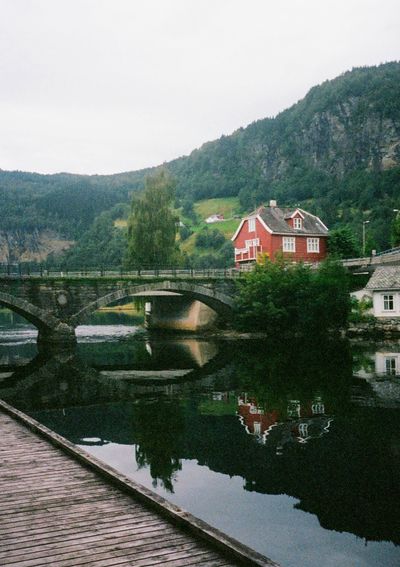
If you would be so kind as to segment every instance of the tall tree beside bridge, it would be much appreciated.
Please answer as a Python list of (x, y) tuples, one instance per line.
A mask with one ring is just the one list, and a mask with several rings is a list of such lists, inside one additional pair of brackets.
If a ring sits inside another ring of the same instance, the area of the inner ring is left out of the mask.
[(154, 174), (146, 177), (144, 192), (138, 197), (133, 197), (131, 213), (128, 225), (128, 243), (126, 263), (128, 267), (137, 268), (153, 268), (172, 265), (176, 262), (178, 252), (176, 246), (177, 218), (171, 208), (174, 197), (176, 182), (166, 169), (161, 169)]

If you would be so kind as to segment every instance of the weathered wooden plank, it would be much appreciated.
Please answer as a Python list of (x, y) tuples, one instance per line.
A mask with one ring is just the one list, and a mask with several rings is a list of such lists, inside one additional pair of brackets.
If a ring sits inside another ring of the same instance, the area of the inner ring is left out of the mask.
[[(87, 522), (91, 517), (86, 517), (83, 521), (75, 523), (69, 522), (62, 523), (50, 532), (47, 524), (41, 524), (39, 528), (29, 529), (29, 526), (25, 525), (14, 531), (11, 528), (0, 535), (7, 536), (8, 546), (13, 546), (13, 550), (26, 544), (36, 544), (36, 541), (48, 539), (50, 534), (51, 541), (55, 541), (59, 537), (64, 541), (68, 541), (68, 537), (71, 533), (75, 537), (79, 537), (81, 533), (90, 534), (111, 533), (119, 531), (127, 531), (135, 529), (139, 529), (142, 524), (150, 525), (152, 523), (157, 522), (161, 523), (159, 518), (155, 519), (154, 517), (147, 514), (133, 518), (127, 516), (125, 520), (115, 521), (114, 519), (105, 521), (101, 524), (101, 518), (93, 518), (91, 523)], [(3, 546), (0, 541), (0, 554)]]
[[(87, 550), (91, 550), (97, 554), (106, 553), (127, 549), (135, 549), (135, 553), (143, 552), (143, 546), (147, 545), (150, 552), (155, 548), (165, 548), (170, 551), (172, 544), (176, 550), (179, 544), (187, 543), (187, 538), (184, 534), (176, 532), (166, 535), (164, 526), (158, 526), (143, 532), (139, 530), (134, 532), (134, 539), (132, 533), (121, 537), (119, 532), (101, 536), (101, 533), (96, 537), (83, 536), (79, 538), (71, 539), (61, 543), (57, 543), (49, 542), (22, 548), (14, 550), (7, 554), (5, 553), (0, 555), (0, 564), (5, 565), (18, 561), (29, 553), (29, 560), (33, 560), (41, 558), (45, 558), (49, 556), (57, 557), (59, 562), (65, 556), (72, 556), (77, 559), (83, 555), (85, 555)], [(198, 545), (194, 544), (195, 548), (198, 549)]]
[[(130, 514), (121, 514), (121, 510), (117, 510), (112, 513), (108, 512), (105, 518), (103, 513), (94, 514), (90, 511), (85, 514), (76, 515), (74, 514), (70, 515), (64, 514), (57, 518), (54, 518), (56, 525), (54, 535), (58, 530), (65, 534), (66, 529), (76, 529), (87, 526), (88, 519), (92, 519), (96, 526), (102, 526), (103, 524), (118, 525), (122, 523), (126, 525), (131, 522), (134, 523), (147, 517), (151, 517), (151, 513), (147, 511), (141, 510), (136, 511), (134, 517)], [(27, 528), (27, 521), (26, 517), (20, 517), (18, 521), (14, 521), (11, 517), (8, 522), (1, 522), (2, 526), (0, 530), (0, 550), (2, 546), (1, 535), (12, 534), (20, 541), (25, 531), (35, 536), (48, 531), (48, 514), (46, 513), (41, 516), (29, 517), (31, 524)]]
[[(132, 565), (139, 567), (162, 565), (169, 567), (197, 566), (218, 567), (241, 564), (270, 566), (276, 565), (220, 533), (105, 465), (38, 423), (0, 401), (0, 565), (11, 567), (37, 567), (47, 565), (61, 567), (108, 567)], [(2, 408), (30, 428), (50, 440), (50, 444), (3, 413)], [(133, 496), (142, 501), (135, 501)]]

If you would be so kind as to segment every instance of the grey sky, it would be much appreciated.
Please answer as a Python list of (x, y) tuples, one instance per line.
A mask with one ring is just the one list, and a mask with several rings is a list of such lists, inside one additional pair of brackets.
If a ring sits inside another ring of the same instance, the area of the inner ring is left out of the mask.
[(311, 87), (356, 66), (373, 65), (400, 58), (400, 0), (0, 0), (0, 168), (43, 172), (112, 173), (155, 165), (188, 153), (205, 142), (219, 137), (260, 118), (275, 115), (303, 97)]

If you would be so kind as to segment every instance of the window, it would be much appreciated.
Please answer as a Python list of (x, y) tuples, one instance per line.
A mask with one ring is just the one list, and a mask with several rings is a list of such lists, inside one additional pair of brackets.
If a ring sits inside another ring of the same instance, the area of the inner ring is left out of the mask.
[(386, 311), (393, 311), (394, 309), (394, 297), (392, 294), (388, 295), (390, 294), (386, 295), (383, 295), (383, 301), (384, 305), (383, 309)]
[(301, 423), (298, 425), (299, 435), (300, 437), (304, 439), (304, 438), (308, 437), (308, 423)]
[(396, 375), (396, 358), (393, 357), (389, 357), (385, 359), (385, 363), (386, 373), (388, 375)]
[(293, 219), (293, 225), (294, 229), (301, 229), (303, 228), (302, 223), (302, 219), (299, 217), (297, 217)]
[(247, 248), (255, 246), (259, 246), (260, 243), (258, 238), (257, 239), (253, 239), (247, 240), (245, 242), (246, 249)]
[(320, 239), (318, 238), (307, 238), (307, 252), (312, 253), (319, 253), (319, 243)]
[(325, 412), (325, 408), (323, 403), (319, 402), (315, 403), (313, 403), (311, 407), (312, 411), (312, 413), (317, 415), (324, 414)]
[(255, 223), (256, 219), (254, 218), (248, 220), (248, 228), (249, 232), (255, 232)]
[(295, 252), (295, 237), (283, 237), (283, 251), (286, 252)]

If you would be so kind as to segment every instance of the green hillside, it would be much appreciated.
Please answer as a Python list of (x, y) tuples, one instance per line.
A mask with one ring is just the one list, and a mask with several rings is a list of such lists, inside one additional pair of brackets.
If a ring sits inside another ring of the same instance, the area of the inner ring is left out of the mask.
[[(187, 156), (175, 160), (165, 165), (177, 179), (177, 209), (191, 230), (198, 232), (204, 229), (202, 223), (207, 216), (219, 212), (229, 219), (271, 199), (276, 199), (279, 205), (299, 205), (316, 214), (331, 228), (349, 226), (360, 243), (363, 220), (368, 220), (368, 248), (384, 249), (390, 247), (393, 209), (400, 209), (400, 63), (394, 62), (374, 67), (357, 68), (311, 89), (303, 99), (274, 118), (261, 119), (218, 140), (207, 143)], [(53, 231), (60, 240), (75, 240), (81, 258), (91, 254), (96, 261), (119, 261), (121, 254), (115, 252), (123, 245), (122, 235), (132, 193), (142, 189), (144, 177), (151, 169), (108, 176), (46, 175), (0, 171), (0, 261), (17, 260), (34, 248), (40, 248), (43, 231)], [(235, 229), (235, 220), (226, 220), (215, 227), (229, 237)], [(191, 207), (198, 219), (187, 219), (184, 213)], [(107, 242), (99, 236), (106, 226), (108, 231)], [(74, 252), (66, 254), (72, 261)]]

